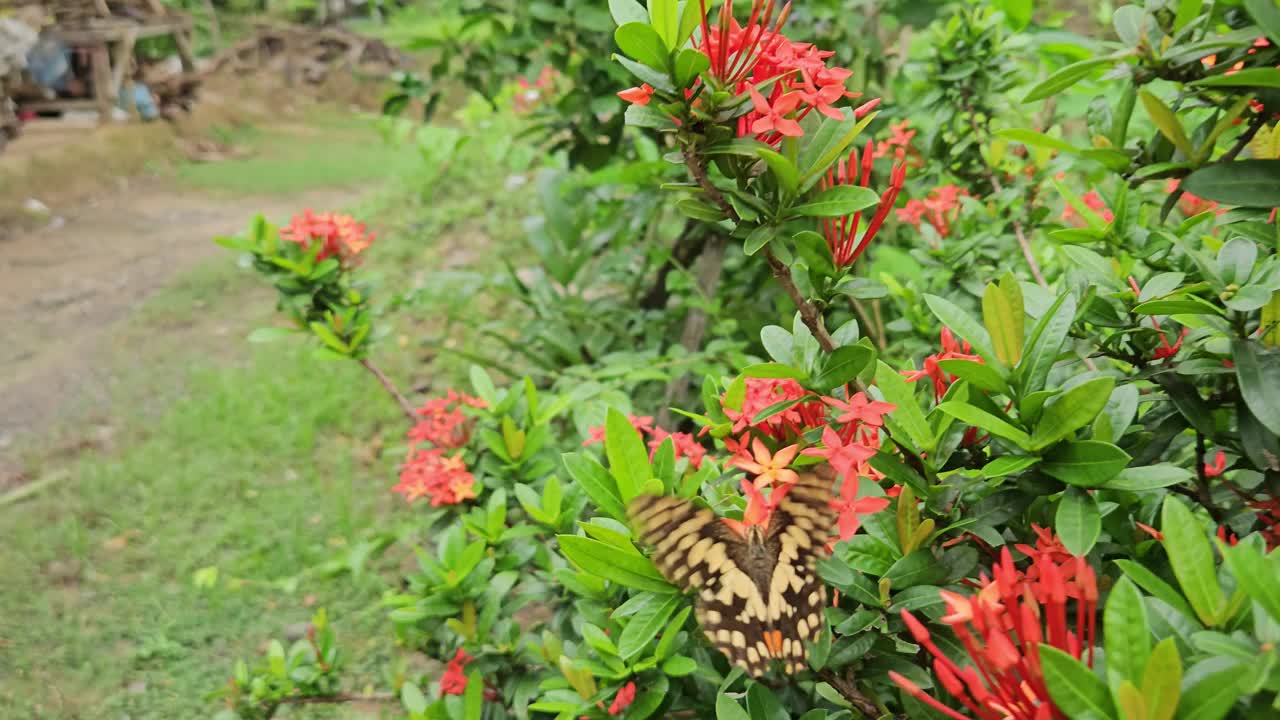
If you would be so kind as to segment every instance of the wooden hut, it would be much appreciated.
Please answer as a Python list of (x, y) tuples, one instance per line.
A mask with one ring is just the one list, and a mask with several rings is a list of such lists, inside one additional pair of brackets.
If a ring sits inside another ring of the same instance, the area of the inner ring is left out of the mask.
[(160, 0), (0, 0), (0, 9), (39, 6), (61, 41), (68, 46), (88, 53), (90, 98), (61, 98), (21, 102), (22, 109), (34, 111), (97, 109), (102, 122), (106, 122), (122, 93), (126, 99), (132, 97), (132, 65), (136, 42), (146, 38), (172, 36), (185, 72), (194, 72), (193, 23), (190, 16), (165, 7)]

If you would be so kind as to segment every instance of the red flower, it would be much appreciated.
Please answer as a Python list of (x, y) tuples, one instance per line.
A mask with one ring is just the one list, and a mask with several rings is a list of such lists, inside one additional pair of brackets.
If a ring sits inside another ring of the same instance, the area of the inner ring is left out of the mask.
[(891, 137), (877, 145), (874, 154), (876, 158), (886, 157), (892, 151), (896, 159), (903, 160), (911, 149), (911, 142), (916, 134), (916, 130), (908, 130), (909, 119), (904, 119), (900, 124), (890, 125)]
[(847, 482), (863, 474), (860, 470), (865, 462), (875, 455), (876, 450), (854, 442), (846, 442), (832, 427), (828, 426), (823, 429), (822, 442), (825, 448), (808, 448), (803, 451), (804, 455), (826, 458), (839, 476), (845, 478)]
[(957, 378), (944, 372), (938, 364), (941, 360), (958, 359), (982, 363), (982, 357), (971, 354), (971, 346), (966, 340), (961, 347), (949, 329), (944, 327), (941, 332), (942, 352), (926, 357), (922, 369), (917, 371), (908, 371), (904, 373), (908, 382), (913, 382), (923, 377), (929, 377), (934, 385), (936, 399), (941, 399), (949, 387)]
[(756, 438), (752, 443), (752, 459), (735, 458), (731, 464), (757, 476), (753, 482), (758, 489), (773, 484), (792, 484), (798, 481), (798, 474), (787, 467), (794, 459), (799, 450), (798, 445), (791, 445), (783, 448), (772, 454), (760, 439)]
[(1136, 527), (1150, 535), (1156, 540), (1162, 542), (1164, 538), (1163, 534), (1158, 530), (1150, 526), (1140, 522), (1135, 522)]
[(610, 716), (616, 716), (622, 714), (631, 704), (634, 701), (636, 693), (636, 686), (634, 681), (630, 681), (618, 691), (608, 710)]
[(787, 93), (771, 103), (752, 86), (750, 94), (757, 116), (751, 124), (751, 133), (762, 134), (774, 131), (784, 136), (797, 137), (802, 136), (803, 132), (798, 122), (792, 117), (802, 98), (800, 92)]
[(968, 196), (968, 191), (955, 185), (946, 185), (933, 189), (925, 200), (913, 199), (909, 200), (904, 207), (896, 211), (898, 219), (918, 229), (925, 220), (932, 226), (940, 237), (948, 237), (951, 230), (951, 224), (958, 215), (960, 210), (959, 197)]
[(838, 424), (859, 423), (878, 428), (883, 426), (883, 415), (892, 412), (897, 406), (887, 402), (868, 400), (864, 393), (859, 392), (855, 394), (846, 402), (830, 397), (822, 397), (823, 402), (842, 414), (835, 419)]
[[(875, 212), (859, 240), (858, 236), (863, 212), (840, 218), (826, 218), (820, 221), (821, 226), (836, 267), (842, 269), (852, 265), (865, 250), (872, 241), (895, 204), (897, 197), (905, 182), (906, 164), (898, 163), (892, 169), (888, 186), (882, 195)], [(872, 168), (872, 142), (869, 139), (859, 167), (857, 149), (851, 151), (847, 160), (837, 162), (829, 168), (820, 188), (825, 189), (839, 185), (869, 185)]]
[(417, 443), (429, 442), (438, 447), (447, 448), (463, 447), (470, 439), (470, 421), (461, 411), (462, 406), (481, 408), (487, 406), (482, 400), (465, 395), (450, 389), (446, 397), (429, 400), (416, 412), (423, 417), (407, 434), (407, 438)]
[(1207, 461), (1204, 466), (1204, 472), (1205, 476), (1210, 478), (1219, 476), (1225, 471), (1226, 465), (1226, 458), (1224, 450), (1219, 450), (1211, 463)]
[(440, 681), (440, 688), (442, 695), (462, 695), (467, 685), (467, 677), (465, 673), (465, 665), (473, 661), (471, 657), (467, 655), (463, 649), (459, 648), (453, 659), (448, 662), (446, 670)]
[[(1114, 220), (1114, 215), (1106, 206), (1105, 202), (1099, 194), (1093, 190), (1089, 190), (1081, 199), (1086, 206), (1093, 211), (1106, 222), (1109, 223)], [(1076, 209), (1069, 204), (1063, 211), (1061, 218), (1065, 222), (1077, 217)]]
[[(654, 433), (653, 416), (642, 416), (628, 415), (627, 417), (633, 427), (642, 435)], [(587, 440), (583, 441), (582, 446), (586, 446), (605, 441), (606, 426), (600, 426), (589, 429), (589, 436)]]
[(752, 428), (781, 442), (825, 423), (825, 406), (818, 400), (799, 402), (786, 410), (775, 414), (757, 424), (752, 421), (761, 411), (780, 402), (804, 398), (809, 393), (793, 379), (775, 379), (747, 378), (745, 394), (740, 411), (726, 407), (722, 410), (734, 423), (732, 432), (736, 434)]
[(365, 226), (356, 222), (352, 215), (325, 213), (316, 215), (308, 208), (303, 214), (294, 216), (288, 225), (281, 230), (280, 238), (298, 244), (305, 250), (311, 250), (316, 242), (320, 244), (316, 259), (320, 261), (337, 255), (344, 264), (353, 264), (357, 256), (371, 245), (375, 238), (374, 234), (366, 234)]
[(658, 449), (667, 438), (672, 439), (675, 459), (688, 458), (690, 467), (696, 470), (700, 468), (707, 451), (691, 434), (682, 432), (670, 433), (660, 427), (655, 426), (652, 433), (652, 438), (648, 444), (650, 451), (650, 462)]
[(743, 479), (741, 483), (742, 490), (747, 499), (747, 505), (741, 521), (723, 517), (722, 521), (734, 531), (745, 538), (748, 527), (767, 528), (773, 511), (793, 486), (792, 484), (779, 484), (772, 487), (767, 498), (763, 494), (761, 489), (747, 479)]
[(649, 104), (651, 97), (655, 91), (653, 87), (646, 83), (638, 87), (634, 87), (617, 93), (618, 97), (632, 104), (643, 106)]
[[(1064, 720), (1068, 716), (1055, 706), (1048, 693), (1037, 652), (1041, 641), (1081, 659), (1087, 647), (1091, 667), (1096, 623), (1097, 586), (1094, 572), (1083, 558), (1072, 557), (1071, 579), (1047, 553), (1033, 556), (1033, 563), (1040, 571), (1037, 581), (1015, 568), (1009, 548), (1004, 547), (999, 564), (993, 570), (994, 580), (982, 575), (982, 587), (971, 597), (940, 590), (948, 611), (941, 621), (950, 626), (972, 661), (972, 666), (960, 667), (938, 648), (927, 628), (905, 609), (901, 615), (913, 637), (934, 657), (933, 666), (942, 687), (980, 720)], [(910, 694), (949, 718), (965, 720), (965, 716), (947, 707), (896, 672), (889, 673), (892, 680)], [(1069, 627), (1068, 598), (1075, 598), (1074, 631)]]
[(409, 503), (421, 497), (429, 497), (433, 507), (460, 503), (464, 500), (475, 498), (474, 477), (468, 470), (460, 454), (452, 457), (444, 457), (442, 447), (426, 450), (418, 450), (401, 468), (400, 481), (391, 491), (402, 494)]
[(879, 512), (890, 504), (887, 497), (867, 497), (857, 498), (858, 484), (857, 477), (846, 477), (842, 482), (838, 497), (832, 500), (832, 508), (838, 510), (837, 527), (837, 534), (840, 541), (846, 541), (853, 537), (860, 527), (861, 517)]

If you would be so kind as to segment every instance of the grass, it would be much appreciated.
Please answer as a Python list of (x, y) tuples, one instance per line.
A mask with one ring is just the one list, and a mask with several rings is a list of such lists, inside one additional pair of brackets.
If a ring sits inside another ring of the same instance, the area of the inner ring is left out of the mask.
[[(353, 364), (319, 360), (302, 344), (249, 345), (241, 338), (271, 317), (272, 296), (227, 256), (196, 269), (146, 303), (118, 334), (125, 347), (114, 361), (130, 367), (117, 390), (115, 450), (88, 452), (69, 462), (44, 457), (36, 468), (66, 476), (34, 497), (0, 510), (0, 577), (0, 718), (212, 717), (219, 705), (203, 697), (224, 683), (236, 658), (257, 659), (265, 645), (325, 606), (350, 657), (349, 688), (384, 687), (388, 660), (413, 658), (397, 647), (377, 598), (399, 576), (392, 556), (358, 576), (320, 571), (335, 562), (339, 567), (373, 534), (413, 526), (414, 513), (390, 494), (396, 457), (404, 422), (372, 378)], [(442, 179), (409, 151), (384, 147), (365, 130), (323, 122), (320, 131), (250, 131), (244, 138), (267, 148), (272, 157), (177, 170), (182, 182), (213, 192), (253, 193), (318, 186), (321, 179), (383, 185), (358, 213), (382, 233), (364, 269), (384, 299), (412, 283), (431, 285), (431, 271), (446, 257), (456, 264), (485, 260), (492, 237), (505, 237), (528, 205), (527, 195), (500, 192), (508, 166), (477, 148)], [(425, 363), (411, 352), (396, 352), (394, 339), (433, 331), (430, 300), (379, 320), (387, 332), (378, 358), (406, 387), (425, 377), (438, 387), (460, 377), (456, 363)], [(297, 708), (288, 717), (354, 717), (352, 709)], [(330, 143), (334, 135), (361, 139), (348, 146)]]
[(248, 147), (252, 153), (249, 157), (213, 163), (190, 164), (179, 167), (175, 173), (182, 183), (196, 189), (248, 195), (290, 194), (318, 187), (360, 187), (412, 172), (422, 163), (416, 152), (395, 147), (385, 142), (370, 130), (370, 121), (338, 117), (326, 113), (308, 119), (304, 125), (264, 129), (256, 127), (215, 128), (213, 133), (218, 140), (233, 146)]

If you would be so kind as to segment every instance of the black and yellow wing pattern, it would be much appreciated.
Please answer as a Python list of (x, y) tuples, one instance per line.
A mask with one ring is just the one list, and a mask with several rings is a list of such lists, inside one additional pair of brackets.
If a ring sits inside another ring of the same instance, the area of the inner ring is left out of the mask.
[(788, 674), (804, 668), (807, 656), (806, 642), (813, 639), (821, 627), (826, 595), (814, 565), (822, 557), (836, 515), (829, 503), (832, 493), (831, 483), (815, 475), (805, 474), (791, 487), (773, 511), (767, 531), (751, 527), (743, 538), (712, 512), (675, 497), (639, 496), (628, 507), (632, 523), (643, 541), (653, 547), (652, 556), (659, 571), (671, 582), (684, 590), (697, 590), (696, 613), (707, 639), (737, 665), (758, 678), (776, 658)]

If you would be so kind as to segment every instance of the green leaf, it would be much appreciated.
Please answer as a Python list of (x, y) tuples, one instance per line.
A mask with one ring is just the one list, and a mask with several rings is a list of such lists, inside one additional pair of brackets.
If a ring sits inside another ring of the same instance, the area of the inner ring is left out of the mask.
[(1256, 342), (1237, 338), (1232, 341), (1233, 359), (1242, 397), (1255, 418), (1274, 434), (1280, 435), (1280, 355), (1273, 351), (1262, 351)]
[(1011, 128), (996, 131), (994, 135), (1033, 147), (1040, 147), (1074, 155), (1079, 154), (1079, 149), (1065, 141), (1034, 130), (1021, 128)]
[(312, 332), (327, 346), (336, 352), (345, 356), (350, 354), (351, 348), (335, 334), (329, 326), (319, 321), (314, 321), (309, 324)]
[(617, 484), (619, 496), (624, 504), (628, 503), (639, 494), (642, 486), (652, 475), (647, 453), (643, 440), (628, 418), (616, 408), (610, 407), (607, 415), (605, 445), (611, 473)]
[(1235, 658), (1211, 657), (1192, 666), (1185, 676), (1176, 716), (1177, 720), (1222, 720), (1241, 697), (1239, 686), (1243, 668)]
[(573, 478), (598, 508), (620, 522), (627, 523), (626, 506), (619, 493), (616, 482), (604, 467), (593, 458), (582, 453), (566, 453), (562, 457), (565, 467)]
[[(1158, 643), (1151, 652), (1142, 680), (1142, 694), (1147, 706), (1147, 720), (1172, 720), (1179, 703), (1183, 673), (1182, 665), (1174, 637), (1168, 637)], [(1106, 656), (1109, 669), (1112, 656), (1109, 648)], [(1143, 635), (1147, 633), (1143, 625)]]
[(1243, 4), (1249, 14), (1270, 39), (1273, 45), (1280, 45), (1280, 5), (1276, 4), (1275, 0), (1244, 0)]
[(1097, 504), (1093, 496), (1077, 487), (1069, 487), (1059, 502), (1055, 518), (1055, 527), (1065, 547), (1073, 554), (1082, 556), (1087, 555), (1097, 541), (1101, 531), (1101, 518)]
[(982, 476), (989, 479), (1002, 477), (1023, 471), (1039, 463), (1041, 458), (1030, 456), (1005, 455), (990, 462), (981, 469)]
[(965, 423), (979, 428), (988, 433), (1010, 440), (1020, 447), (1026, 449), (1031, 446), (1031, 438), (1024, 432), (1008, 422), (977, 407), (961, 401), (947, 401), (938, 405), (937, 409)]
[(1203, 5), (1203, 0), (1178, 0), (1177, 9), (1174, 22), (1174, 28), (1175, 32), (1181, 30), (1199, 14)]
[(1133, 313), (1141, 315), (1204, 314), (1223, 315), (1222, 309), (1197, 296), (1191, 295), (1186, 296), (1146, 301), (1134, 307)]
[(809, 376), (803, 371), (797, 368), (776, 362), (760, 363), (749, 366), (742, 371), (742, 376), (750, 378), (783, 379), (791, 379), (804, 380)]
[(1280, 552), (1265, 553), (1257, 542), (1258, 536), (1254, 535), (1234, 547), (1223, 547), (1224, 559), (1239, 587), (1253, 600), (1270, 615), (1275, 622), (1280, 622)]
[[(767, 164), (777, 180), (780, 187), (788, 193), (794, 195), (799, 189), (799, 171), (791, 161), (779, 153), (768, 148), (758, 147), (755, 151), (757, 156)], [(699, 57), (706, 57), (698, 53)]]
[(683, 46), (691, 37), (704, 18), (701, 9), (701, 4), (696, 0), (686, 0), (680, 19), (678, 40), (676, 46)]
[(1135, 5), (1125, 5), (1115, 9), (1112, 19), (1114, 28), (1123, 43), (1130, 47), (1136, 48), (1143, 40), (1149, 25), (1149, 18), (1143, 8)]
[(1050, 371), (1057, 359), (1067, 338), (1076, 310), (1076, 302), (1071, 293), (1067, 292), (1057, 298), (1055, 302), (1036, 324), (1027, 340), (1022, 359), (1016, 371), (1017, 381), (1025, 395), (1043, 390)]
[(1046, 406), (1033, 431), (1031, 450), (1036, 451), (1043, 449), (1063, 439), (1092, 422), (1107, 404), (1115, 385), (1114, 377), (1104, 376), (1082, 383), (1063, 393)]
[(735, 701), (725, 694), (722, 693), (717, 696), (715, 704), (716, 720), (752, 720), (751, 716)]
[(1249, 207), (1270, 208), (1280, 205), (1280, 159), (1250, 159), (1209, 165), (1192, 173), (1182, 180), (1179, 187), (1184, 191), (1205, 199), (1226, 204)]
[(1190, 159), (1194, 157), (1194, 152), (1186, 133), (1175, 113), (1161, 100), (1150, 92), (1144, 90), (1139, 92), (1139, 98), (1152, 121), (1164, 136), (1185, 156)]
[(681, 655), (677, 655), (669, 658), (662, 663), (661, 668), (662, 672), (673, 677), (680, 677), (692, 674), (697, 670), (698, 664), (695, 660), (689, 657)]
[(677, 593), (678, 589), (666, 581), (647, 558), (620, 552), (614, 547), (594, 539), (572, 535), (557, 535), (562, 554), (584, 571), (623, 586), (660, 593)]
[(700, 75), (710, 68), (710, 60), (706, 55), (692, 48), (684, 48), (676, 56), (674, 72), (674, 77), (677, 87), (682, 88), (690, 87)]
[(1184, 594), (1201, 622), (1208, 627), (1213, 627), (1217, 622), (1219, 613), (1226, 607), (1227, 600), (1217, 580), (1212, 547), (1202, 527), (1191, 512), (1173, 495), (1166, 497), (1163, 505), (1161, 529), (1164, 536), (1163, 544), (1174, 573)]
[(861, 119), (855, 119), (851, 109), (841, 110), (844, 120), (836, 120), (823, 116), (817, 130), (804, 136), (801, 142), (797, 163), (803, 172), (800, 183), (800, 191), (805, 191), (825, 175), (828, 169), (848, 148), (860, 132), (876, 117), (877, 113), (871, 113)]
[[(648, 105), (643, 106), (634, 104), (628, 106), (624, 116), (626, 125), (634, 127), (661, 129), (673, 127), (673, 121), (668, 115)], [(714, 222), (723, 219), (722, 214), (710, 220)], [(696, 219), (706, 219), (697, 216)]]
[(1126, 679), (1136, 684), (1142, 683), (1151, 647), (1151, 640), (1147, 622), (1145, 603), (1137, 587), (1127, 578), (1120, 578), (1107, 598), (1103, 618), (1103, 635), (1108, 683), (1114, 688)]
[(474, 670), (468, 674), (467, 683), (464, 693), (464, 720), (481, 720), (483, 707), (483, 696), (485, 685), (483, 677), (478, 670)]
[(1038, 649), (1045, 683), (1056, 707), (1073, 720), (1111, 720), (1117, 716), (1107, 686), (1090, 669), (1067, 653), (1051, 645), (1041, 644)]
[(963, 310), (950, 301), (938, 296), (926, 294), (923, 299), (937, 318), (947, 327), (972, 345), (973, 349), (990, 365), (996, 368), (1001, 368), (1001, 362), (991, 347), (991, 339), (985, 328)]
[(946, 372), (956, 376), (983, 390), (1000, 393), (1009, 394), (1010, 390), (1006, 381), (997, 371), (987, 364), (968, 360), (954, 359), (946, 359), (938, 362), (939, 367)]
[(1216, 75), (1208, 77), (1189, 83), (1190, 86), (1209, 87), (1257, 87), (1280, 88), (1280, 69), (1270, 68), (1249, 68), (1237, 71), (1230, 74)]
[(747, 695), (747, 707), (752, 720), (789, 720), (789, 715), (784, 711), (775, 695), (768, 687), (758, 683), (749, 684)]
[(1132, 560), (1119, 559), (1114, 562), (1129, 579), (1133, 580), (1137, 585), (1190, 620), (1194, 615), (1193, 611), (1179, 593), (1170, 585), (1158, 577), (1144, 566)]
[(834, 388), (842, 386), (854, 380), (875, 358), (877, 352), (868, 345), (860, 343), (837, 348), (834, 352), (827, 356), (820, 374), (813, 382), (813, 387), (822, 392), (828, 392)]
[(643, 5), (635, 0), (609, 0), (609, 7), (614, 23), (620, 26), (630, 23), (647, 23), (649, 19), (648, 13)]
[(674, 50), (677, 46), (676, 42), (679, 30), (680, 14), (677, 0), (648, 0), (648, 7), (651, 26), (656, 30), (668, 50)]
[(683, 198), (676, 203), (677, 210), (691, 218), (708, 222), (719, 222), (725, 219), (724, 212), (718, 208), (695, 198)]
[(1161, 463), (1155, 465), (1125, 468), (1118, 476), (1102, 485), (1104, 489), (1132, 492), (1143, 492), (1155, 490), (1189, 481), (1193, 478), (1193, 473), (1188, 469), (1168, 463)]
[(1100, 57), (1084, 60), (1065, 66), (1032, 88), (1022, 100), (1023, 103), (1038, 101), (1060, 93), (1091, 74), (1100, 67), (1114, 64), (1114, 58), (1108, 57)]
[(247, 337), (248, 342), (253, 343), (265, 343), (274, 342), (289, 336), (297, 335), (299, 331), (294, 328), (272, 327), (262, 327), (254, 329)]
[(672, 615), (682, 602), (682, 597), (677, 594), (663, 595), (661, 602), (648, 604), (629, 619), (618, 640), (618, 654), (625, 662), (630, 662), (652, 643)]
[(760, 225), (753, 229), (744, 242), (743, 251), (748, 256), (753, 256), (768, 245), (778, 234), (778, 230), (775, 226), (769, 225)]
[(1046, 457), (1040, 467), (1041, 471), (1068, 484), (1086, 488), (1099, 487), (1113, 478), (1127, 465), (1131, 458), (1125, 451), (1113, 444), (1099, 441), (1088, 440), (1068, 443), (1056, 449)]
[(1020, 288), (1015, 283), (988, 284), (983, 296), (983, 322), (991, 337), (995, 352), (1002, 362), (1011, 367), (1017, 364), (1021, 356), (1024, 328), (1024, 313)]
[(840, 217), (852, 214), (875, 205), (879, 202), (879, 195), (866, 187), (850, 185), (837, 185), (819, 193), (808, 202), (790, 209), (789, 214), (793, 216), (818, 217)]
[(426, 698), (418, 687), (413, 682), (405, 682), (401, 687), (400, 697), (405, 709), (412, 714), (420, 714), (425, 713), (428, 704)]
[(926, 452), (932, 450), (934, 437), (928, 421), (915, 397), (914, 386), (906, 381), (901, 374), (883, 362), (877, 361), (875, 383), (887, 402), (893, 403), (897, 408), (891, 413), (892, 419), (906, 431), (912, 443), (919, 449)]
[(1030, 22), (1033, 11), (1033, 0), (997, 0), (996, 7), (1002, 11), (1010, 28), (1016, 31), (1022, 31)]
[(657, 31), (647, 23), (629, 22), (618, 27), (615, 31), (615, 40), (619, 48), (630, 57), (651, 68), (665, 73), (669, 68), (669, 53), (667, 45)]

